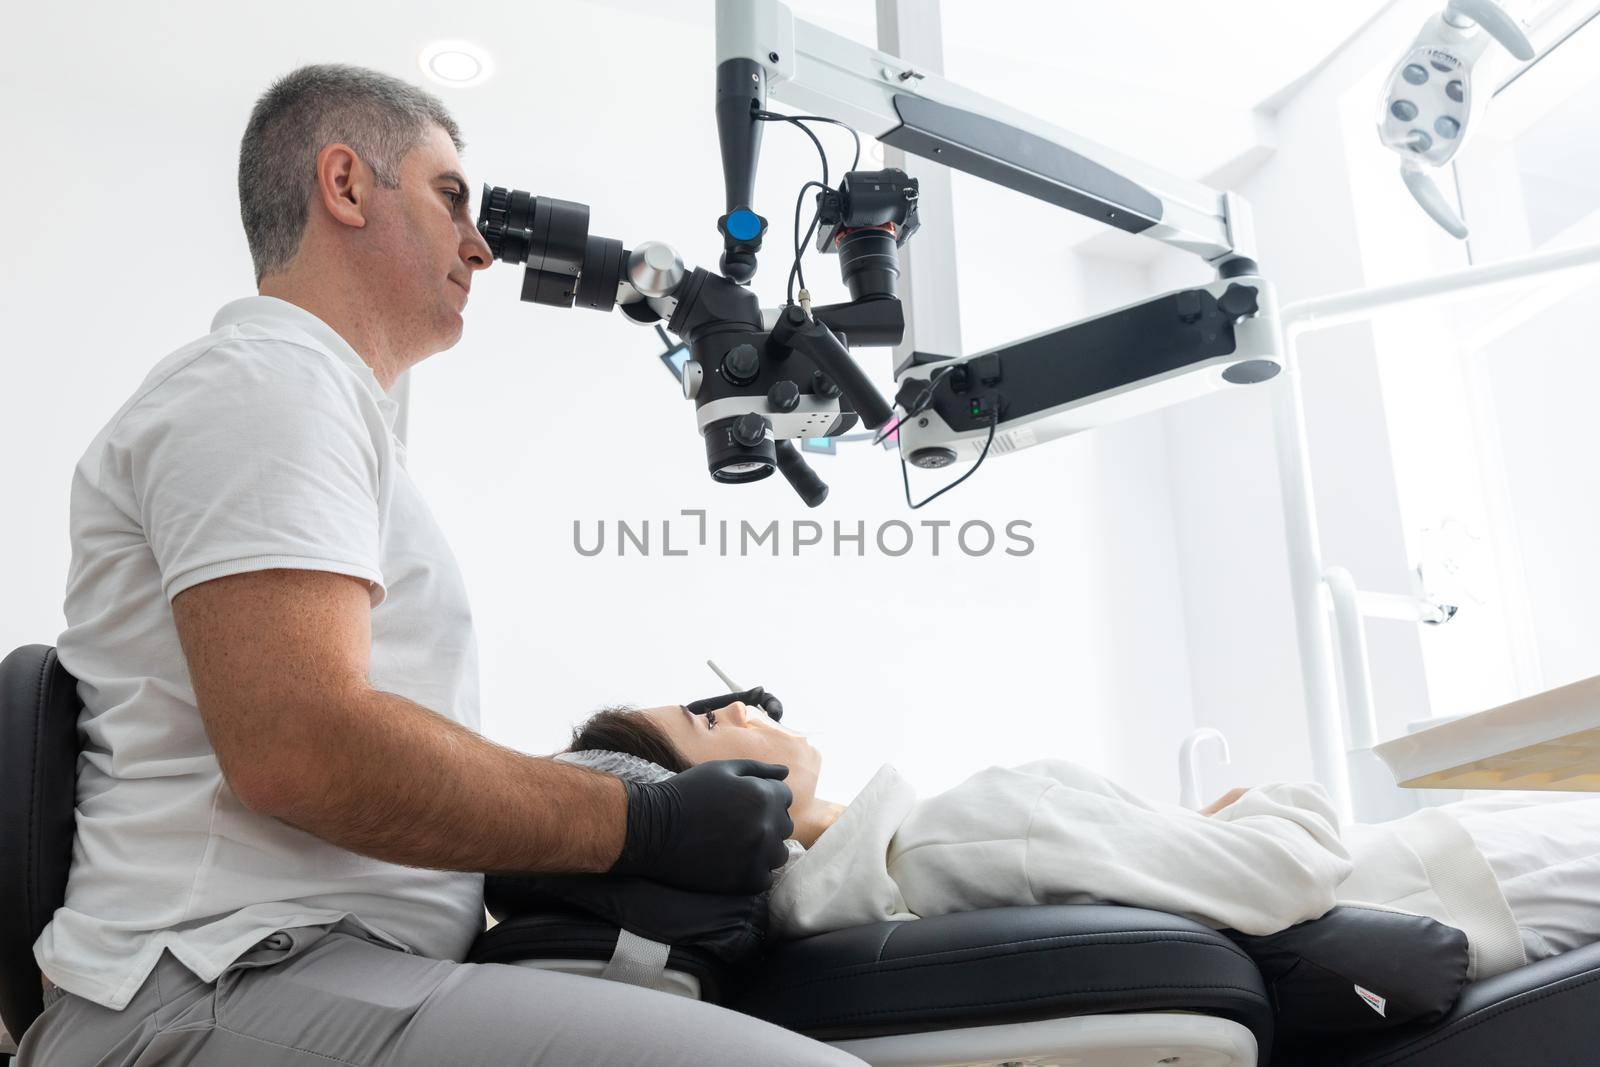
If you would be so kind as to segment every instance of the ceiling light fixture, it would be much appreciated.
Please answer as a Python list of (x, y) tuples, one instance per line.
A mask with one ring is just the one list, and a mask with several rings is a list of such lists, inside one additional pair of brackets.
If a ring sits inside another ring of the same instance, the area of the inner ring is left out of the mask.
[(456, 88), (475, 86), (487, 80), (493, 74), (493, 62), (486, 50), (472, 43), (460, 40), (443, 40), (433, 42), (423, 47), (418, 56), (418, 64), (423, 74), (436, 83)]

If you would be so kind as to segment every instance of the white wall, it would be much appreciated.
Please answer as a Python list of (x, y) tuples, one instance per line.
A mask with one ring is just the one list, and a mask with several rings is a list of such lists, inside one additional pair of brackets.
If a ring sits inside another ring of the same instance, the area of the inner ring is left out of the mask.
[(1600, 674), (1600, 619), (1593, 608), (1600, 593), (1600, 567), (1596, 566), (1596, 527), (1600, 520), (1600, 479), (1590, 461), (1599, 446), (1592, 402), (1600, 385), (1600, 369), (1588, 338), (1600, 286), (1590, 286), (1494, 341), (1486, 350), (1501, 424), (1517, 531), (1522, 549), (1545, 685), (1553, 688)]
[[(1482, 376), (1477, 420), (1491, 428), (1500, 461), (1493, 480), (1507, 518), (1485, 538), (1509, 561), (1503, 568), (1521, 576), (1526, 595), (1523, 616), (1509, 620), (1525, 646), (1518, 693), (1563, 684), (1600, 673), (1600, 623), (1591, 607), (1600, 588), (1600, 568), (1595, 567), (1593, 530), (1600, 519), (1600, 482), (1584, 459), (1596, 453), (1595, 425), (1586, 400), (1594, 394), (1595, 366), (1590, 319), (1600, 293), (1600, 281), (1592, 273), (1540, 279), (1458, 315), (1458, 337), (1464, 360)], [(1459, 170), (1464, 205), (1473, 224), (1471, 250), (1480, 262), (1600, 241), (1600, 23), (1591, 23), (1495, 98), (1492, 120)]]
[[(1246, 389), (1171, 411), (1166, 417), (1197, 722), (1222, 729), (1231, 741), (1242, 782), (1259, 775), (1310, 776), (1305, 704), (1286, 568), (1286, 551), (1268, 390)], [(1394, 279), (1373, 276), (1361, 242), (1372, 237), (1352, 191), (1352, 175), (1375, 161), (1350, 158), (1346, 134), (1346, 97), (1367, 91), (1422, 22), (1426, 5), (1402, 3), (1391, 6), (1285, 99), (1275, 113), (1276, 150), (1237, 190), (1253, 205), (1263, 272), (1276, 286), (1281, 304)], [(1360, 324), (1307, 335), (1300, 341), (1307, 426), (1324, 563), (1348, 568), (1365, 591), (1411, 593), (1394, 462), (1372, 330)], [(1429, 699), (1414, 625), (1379, 621), (1367, 623), (1375, 695), (1385, 736), (1428, 714)], [(1398, 270), (1436, 270), (1433, 244), (1392, 253)], [(1151, 268), (1161, 287), (1196, 279), (1191, 265), (1167, 259)], [(1382, 176), (1400, 188), (1395, 165), (1380, 158)]]

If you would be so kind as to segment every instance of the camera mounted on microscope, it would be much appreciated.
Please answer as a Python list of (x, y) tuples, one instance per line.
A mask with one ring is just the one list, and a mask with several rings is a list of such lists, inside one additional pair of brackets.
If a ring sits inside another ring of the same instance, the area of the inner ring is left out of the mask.
[(899, 272), (898, 250), (920, 226), (917, 210), (918, 182), (896, 167), (877, 171), (854, 171), (845, 175), (837, 190), (827, 190), (817, 193), (818, 228), (815, 246), (819, 252), (838, 252), (841, 276), (854, 301), (882, 296), (896, 297)]

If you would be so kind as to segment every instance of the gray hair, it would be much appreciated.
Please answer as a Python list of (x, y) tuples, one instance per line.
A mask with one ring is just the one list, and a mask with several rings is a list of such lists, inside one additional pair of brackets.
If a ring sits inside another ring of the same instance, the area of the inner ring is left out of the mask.
[(348, 144), (387, 189), (398, 187), (400, 161), (436, 125), (447, 133), (459, 152), (464, 146), (457, 126), (438, 98), (393, 76), (340, 63), (303, 66), (275, 82), (254, 106), (241, 143), (238, 179), (241, 215), (257, 280), (287, 267), (298, 250), (316, 185), (315, 160), (322, 147), (332, 143)]

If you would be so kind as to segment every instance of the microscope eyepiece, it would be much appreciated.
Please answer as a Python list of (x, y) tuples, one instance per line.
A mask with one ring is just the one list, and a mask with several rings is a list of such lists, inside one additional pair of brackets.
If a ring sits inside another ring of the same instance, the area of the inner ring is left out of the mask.
[(503, 187), (492, 187), (485, 183), (480, 200), (480, 212), (477, 227), (489, 247), (494, 258), (502, 260), (507, 228), (507, 217), (509, 206), (510, 190)]
[(590, 236), (588, 205), (485, 184), (477, 227), (497, 260), (515, 265), (526, 264), (522, 300), (561, 307), (581, 306), (608, 312), (614, 307), (627, 264), (627, 254), (620, 241)]

